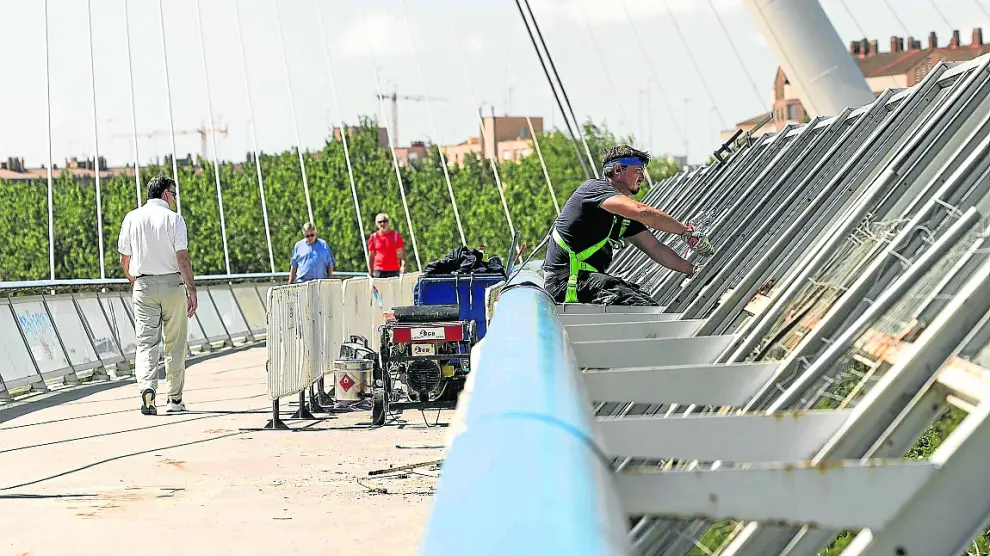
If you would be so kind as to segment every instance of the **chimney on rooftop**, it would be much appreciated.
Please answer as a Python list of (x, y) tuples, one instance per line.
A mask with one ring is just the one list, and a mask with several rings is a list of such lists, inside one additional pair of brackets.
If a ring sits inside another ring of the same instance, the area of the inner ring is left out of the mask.
[(960, 38), (960, 32), (957, 30), (953, 30), (952, 35), (950, 42), (950, 48), (956, 49), (960, 47), (961, 43)]
[(898, 53), (903, 51), (904, 49), (903, 43), (903, 39), (893, 35), (890, 39), (890, 53)]
[(851, 41), (850, 44), (850, 54), (855, 55), (859, 55), (861, 50), (860, 46), (860, 42), (858, 41)]
[(860, 47), (860, 53), (861, 57), (868, 57), (871, 53), (870, 46), (870, 42), (865, 38), (861, 40)]
[(972, 31), (972, 42), (971, 46), (976, 47), (981, 47), (983, 44), (983, 39), (982, 28), (974, 28)]
[(929, 35), (929, 41), (928, 48), (931, 50), (938, 48), (938, 42), (936, 33), (933, 30)]
[(874, 55), (879, 53), (879, 44), (878, 40), (871, 40), (870, 43), (870, 50), (871, 54), (875, 54)]

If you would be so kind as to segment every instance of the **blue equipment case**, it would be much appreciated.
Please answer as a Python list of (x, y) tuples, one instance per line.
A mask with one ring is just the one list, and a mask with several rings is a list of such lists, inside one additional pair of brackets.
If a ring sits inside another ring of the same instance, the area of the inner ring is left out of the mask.
[(505, 280), (504, 276), (500, 274), (452, 274), (448, 275), (424, 276), (419, 278), (414, 288), (414, 304), (418, 306), (425, 305), (459, 305), (459, 320), (475, 320), (477, 327), (477, 340), (483, 339), (487, 328), (485, 298), (485, 289)]

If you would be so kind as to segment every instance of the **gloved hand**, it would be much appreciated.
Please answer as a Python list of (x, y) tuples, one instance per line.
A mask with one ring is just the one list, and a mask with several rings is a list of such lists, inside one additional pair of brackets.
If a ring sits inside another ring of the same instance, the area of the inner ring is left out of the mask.
[(680, 235), (680, 239), (701, 256), (708, 257), (715, 253), (706, 235), (696, 233), (692, 224), (687, 225), (688, 230)]

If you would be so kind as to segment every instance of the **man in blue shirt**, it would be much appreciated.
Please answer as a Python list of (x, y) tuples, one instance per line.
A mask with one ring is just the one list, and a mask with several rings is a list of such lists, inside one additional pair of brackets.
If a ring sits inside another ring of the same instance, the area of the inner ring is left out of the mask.
[(290, 262), (290, 269), (289, 284), (298, 283), (320, 279), (327, 279), (332, 276), (335, 260), (331, 249), (325, 240), (317, 238), (317, 233), (315, 227), (312, 223), (307, 222), (303, 227), (304, 239), (297, 242), (294, 246)]

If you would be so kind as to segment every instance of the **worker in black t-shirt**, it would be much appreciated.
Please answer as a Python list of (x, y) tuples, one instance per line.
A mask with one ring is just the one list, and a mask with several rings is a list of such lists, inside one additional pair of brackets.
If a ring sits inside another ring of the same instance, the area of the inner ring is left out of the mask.
[(668, 247), (659, 242), (649, 229), (678, 234), (684, 242), (702, 256), (710, 256), (713, 252), (707, 237), (696, 233), (690, 225), (682, 224), (662, 211), (632, 199), (639, 191), (645, 178), (644, 169), (651, 156), (625, 144), (610, 149), (604, 154), (603, 179), (591, 179), (579, 186), (567, 201), (555, 222), (544, 263), (546, 289), (558, 302), (621, 305), (656, 305), (655, 301), (636, 285), (604, 273), (612, 260), (615, 242), (626, 239), (661, 265), (689, 276), (694, 274), (694, 266)]

